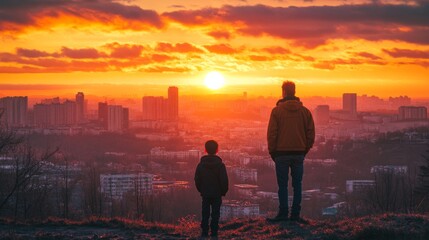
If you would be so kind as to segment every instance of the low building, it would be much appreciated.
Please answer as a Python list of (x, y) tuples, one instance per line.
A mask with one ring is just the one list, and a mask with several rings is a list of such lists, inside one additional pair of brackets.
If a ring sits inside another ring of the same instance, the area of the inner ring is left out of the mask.
[(408, 168), (407, 166), (389, 165), (381, 165), (383, 166), (377, 165), (379, 166), (375, 166), (371, 167), (371, 173), (375, 174), (380, 173), (384, 173), (401, 174), (405, 174), (408, 172)]
[(151, 194), (153, 190), (153, 175), (146, 173), (138, 173), (136, 174), (101, 174), (100, 177), (101, 192), (107, 196), (112, 198), (119, 199), (123, 198), (126, 193), (131, 192), (136, 193), (136, 190), (140, 194)]
[(171, 192), (175, 190), (182, 189), (189, 189), (190, 187), (189, 182), (185, 181), (172, 181), (158, 180), (153, 182), (153, 190), (154, 194), (162, 193), (166, 193)]
[(361, 191), (375, 186), (375, 181), (373, 180), (347, 180), (346, 183), (346, 191), (347, 193), (351, 193), (357, 191)]
[(258, 187), (257, 185), (245, 184), (235, 184), (234, 186), (237, 191), (239, 195), (247, 197), (251, 197), (255, 196), (254, 192), (255, 193)]
[(220, 214), (220, 220), (223, 221), (228, 220), (233, 218), (254, 217), (259, 216), (260, 212), (259, 211), (259, 204), (256, 204), (252, 203), (233, 200), (228, 200), (230, 201), (224, 201), (224, 202), (221, 207)]
[(263, 198), (278, 199), (278, 193), (276, 192), (271, 192), (261, 191), (257, 191), (256, 194), (259, 197)]
[(316, 164), (326, 166), (333, 166), (337, 164), (337, 160), (335, 159), (305, 159), (304, 163), (311, 164)]
[(398, 110), (398, 120), (401, 121), (420, 120), (426, 120), (427, 118), (427, 108), (423, 106), (400, 106)]
[(240, 168), (234, 168), (233, 171), (234, 176), (240, 181), (243, 182), (257, 182), (257, 169), (244, 168), (238, 167)]
[(177, 151), (166, 151), (165, 148), (161, 147), (155, 147), (150, 150), (150, 156), (152, 160), (158, 160), (160, 159), (165, 160), (169, 159), (186, 160), (186, 161), (193, 160), (199, 160), (202, 155), (202, 153), (198, 150)]

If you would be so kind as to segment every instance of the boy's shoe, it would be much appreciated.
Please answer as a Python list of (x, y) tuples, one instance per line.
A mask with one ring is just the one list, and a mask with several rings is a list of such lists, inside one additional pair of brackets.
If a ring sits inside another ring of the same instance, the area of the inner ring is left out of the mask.
[(201, 238), (208, 238), (209, 237), (208, 232), (204, 232), (204, 230), (201, 234)]
[(269, 222), (276, 222), (287, 221), (289, 220), (287, 214), (285, 215), (279, 213), (278, 215), (273, 218), (267, 218), (265, 219)]

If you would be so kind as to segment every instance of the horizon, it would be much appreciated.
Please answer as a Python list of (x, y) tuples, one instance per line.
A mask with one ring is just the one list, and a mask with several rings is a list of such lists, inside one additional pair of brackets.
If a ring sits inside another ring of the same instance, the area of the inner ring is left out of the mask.
[[(202, 85), (142, 84), (123, 84), (105, 83), (103, 84), (57, 84), (53, 85), (43, 84), (30, 84), (26, 85), (20, 84), (0, 84), (1, 91), (0, 97), (17, 96), (26, 96), (30, 98), (41, 99), (56, 97), (63, 99), (74, 98), (77, 92), (83, 92), (87, 98), (137, 99), (146, 96), (167, 96), (167, 88), (170, 86), (178, 86), (180, 97), (201, 97), (224, 96), (238, 97), (246, 93), (248, 99), (261, 97), (272, 98), (281, 98), (281, 84), (273, 85), (257, 84), (247, 85), (243, 84), (225, 85), (221, 89), (213, 90)], [(334, 94), (328, 94), (324, 95), (323, 92), (318, 92), (306, 90), (300, 83), (297, 83), (297, 91), (296, 96), (303, 98), (342, 98), (343, 93), (355, 93), (359, 96), (377, 97), (387, 101), (391, 97), (407, 96), (416, 101), (424, 101), (429, 100), (429, 96), (426, 95), (418, 96), (409, 95), (405, 93), (393, 94), (379, 94), (371, 91), (363, 92), (353, 91), (352, 89), (336, 90)], [(119, 90), (128, 89), (126, 93)]]

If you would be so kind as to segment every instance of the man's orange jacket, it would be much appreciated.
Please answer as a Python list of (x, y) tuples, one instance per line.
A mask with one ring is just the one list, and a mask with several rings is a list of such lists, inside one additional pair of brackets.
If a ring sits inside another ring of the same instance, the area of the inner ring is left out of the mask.
[(299, 100), (286, 100), (288, 101), (279, 102), (277, 106), (273, 108), (270, 117), (267, 134), (268, 144), (268, 150), (271, 155), (283, 152), (308, 152), (311, 147), (313, 146), (315, 138), (315, 128), (313, 118), (311, 113)]

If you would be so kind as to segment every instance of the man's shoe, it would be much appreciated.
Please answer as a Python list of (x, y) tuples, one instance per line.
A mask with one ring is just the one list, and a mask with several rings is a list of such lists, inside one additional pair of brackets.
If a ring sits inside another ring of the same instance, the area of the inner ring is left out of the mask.
[(267, 218), (265, 219), (269, 222), (276, 222), (287, 221), (289, 220), (287, 216), (287, 213), (286, 215), (280, 214), (279, 214), (273, 218)]
[(208, 238), (209, 237), (208, 232), (203, 231), (201, 234), (201, 238)]

